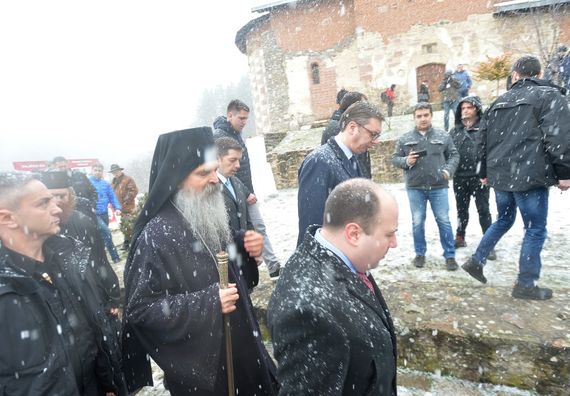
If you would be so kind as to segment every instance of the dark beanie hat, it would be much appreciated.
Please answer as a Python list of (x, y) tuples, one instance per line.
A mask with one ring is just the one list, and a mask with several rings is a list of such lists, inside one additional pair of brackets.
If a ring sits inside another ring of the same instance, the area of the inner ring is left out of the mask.
[(66, 171), (50, 171), (41, 173), (40, 179), (43, 184), (49, 189), (58, 189), (67, 188), (71, 187), (71, 179), (69, 173)]

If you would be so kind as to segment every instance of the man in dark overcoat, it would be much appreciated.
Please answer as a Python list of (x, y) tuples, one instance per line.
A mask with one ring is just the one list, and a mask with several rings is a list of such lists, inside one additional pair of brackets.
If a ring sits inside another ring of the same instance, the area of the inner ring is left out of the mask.
[[(322, 133), (321, 144), (322, 145), (326, 144), (331, 138), (339, 134), (341, 131), (340, 121), (343, 113), (353, 104), (359, 101), (368, 101), (368, 98), (363, 94), (359, 92), (347, 92), (341, 100), (339, 108), (334, 112)], [(371, 178), (371, 164), (370, 155), (367, 149), (365, 152), (357, 154), (356, 157), (363, 175), (362, 176), (367, 178)]]
[[(149, 356), (164, 370), (164, 384), (173, 395), (227, 395), (228, 391), (223, 321), (223, 314), (230, 314), (233, 362), (236, 393), (248, 395), (271, 395), (275, 394), (274, 365), (262, 343), (260, 332), (247, 291), (247, 287), (236, 264), (237, 258), (231, 255), (234, 250), (223, 199), (216, 174), (217, 162), (211, 128), (197, 128), (164, 134), (159, 137), (152, 162), (148, 199), (134, 227), (133, 242), (125, 268), (125, 289), (126, 299), (123, 338), (125, 373), (131, 391), (152, 383)], [(222, 250), (230, 252), (229, 278), (230, 283), (227, 288), (221, 289), (216, 256)], [(243, 247), (253, 258), (261, 254), (263, 238), (257, 233), (244, 237)]]
[(281, 387), (280, 395), (396, 395), (396, 338), (389, 310), (383, 297), (369, 270), (375, 268), (390, 248), (397, 247), (396, 234), (398, 223), (398, 208), (395, 199), (373, 182), (359, 178), (343, 182), (332, 191), (326, 203), (323, 227), (313, 226), (309, 228), (301, 245), (287, 263), (268, 306), (268, 323), (274, 347), (274, 355), (278, 362), (278, 377)]
[(297, 245), (302, 243), (306, 229), (313, 224), (322, 224), (325, 202), (331, 190), (342, 182), (348, 179), (365, 176), (356, 158), (357, 154), (362, 153), (379, 143), (383, 117), (377, 107), (364, 101), (359, 101), (348, 107), (343, 114), (341, 121), (341, 132), (332, 138), (325, 144), (317, 148), (306, 157), (300, 167), (298, 173), (299, 188), (298, 193), (298, 213), (299, 231)]

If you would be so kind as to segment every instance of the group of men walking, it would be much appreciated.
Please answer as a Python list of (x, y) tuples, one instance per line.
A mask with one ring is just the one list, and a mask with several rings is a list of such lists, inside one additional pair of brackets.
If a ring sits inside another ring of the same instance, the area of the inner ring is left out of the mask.
[[(397, 342), (392, 318), (381, 291), (371, 272), (397, 243), (398, 203), (389, 193), (367, 178), (357, 157), (379, 143), (384, 115), (373, 105), (361, 99), (347, 106), (338, 118), (338, 132), (305, 158), (299, 170), (299, 234), (297, 249), (282, 269), (274, 258), (254, 193), (248, 152), (241, 134), (249, 116), (248, 106), (237, 100), (229, 103), (226, 116), (215, 121), (216, 132), (206, 127), (165, 133), (158, 138), (152, 162), (148, 198), (135, 223), (125, 269), (125, 298), (122, 332), (117, 331), (118, 283), (102, 250), (103, 241), (69, 205), (73, 192), (68, 172), (44, 174), (39, 181), (32, 174), (0, 173), (0, 331), (0, 389), (6, 394), (124, 395), (152, 383), (150, 357), (163, 369), (165, 386), (174, 395), (247, 395), (350, 394), (395, 395), (397, 383)], [(464, 236), (468, 218), (468, 198), (475, 195), (484, 235), (478, 248), (462, 269), (484, 283), (483, 267), (496, 243), (512, 225), (518, 207), (526, 227), (513, 298), (550, 299), (553, 291), (536, 285), (541, 269), (540, 252), (546, 233), (548, 186), (556, 185), (563, 190), (570, 188), (570, 110), (558, 90), (538, 80), (540, 65), (534, 57), (522, 57), (513, 66), (513, 87), (494, 102), (484, 114), (477, 97), (463, 98), (458, 109), (459, 118), (451, 135), (432, 127), (432, 107), (420, 102), (414, 110), (415, 129), (399, 138), (392, 163), (404, 170), (412, 217), (416, 267), (424, 266), (426, 250), (424, 223), (428, 201), (436, 217), (447, 270), (457, 269), (454, 249)], [(249, 294), (259, 281), (258, 265), (263, 259), (278, 282), (268, 306), (268, 323), (277, 366), (264, 346)], [(453, 177), (460, 218), (455, 241), (448, 216), (448, 182)], [(498, 218), (492, 225), (488, 209), (489, 186), (496, 190)]]

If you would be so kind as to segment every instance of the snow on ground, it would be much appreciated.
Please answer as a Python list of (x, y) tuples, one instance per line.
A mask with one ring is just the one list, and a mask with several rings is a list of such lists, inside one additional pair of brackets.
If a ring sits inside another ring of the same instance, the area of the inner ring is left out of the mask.
[[(423, 269), (417, 269), (410, 264), (415, 255), (413, 246), (411, 214), (404, 183), (383, 185), (383, 187), (394, 195), (399, 205), (399, 215), (398, 246), (390, 251), (377, 269), (372, 272), (379, 283), (408, 279), (412, 276), (423, 282), (436, 282), (444, 276), (448, 282), (471, 282), (470, 278), (461, 270), (454, 272), (446, 271), (437, 225), (429, 207), (426, 222), (426, 238), (428, 249), (426, 256), (427, 262)], [(540, 284), (554, 288), (567, 288), (570, 283), (570, 253), (568, 246), (570, 231), (570, 218), (567, 214), (567, 201), (570, 197), (570, 192), (561, 193), (557, 188), (551, 188), (549, 201), (548, 236), (542, 252), (543, 266)], [(298, 232), (297, 219), (297, 189), (282, 190), (277, 194), (265, 199), (261, 206), (268, 234), (277, 255), (284, 264), (294, 251)], [(518, 270), (518, 258), (524, 231), (520, 213), (514, 225), (498, 244), (496, 248), (498, 258), (496, 262), (489, 261), (485, 269), (485, 273), (489, 280), (488, 286), (509, 286), (515, 281)], [(470, 219), (466, 237), (468, 246), (457, 250), (456, 255), (458, 263), (463, 263), (475, 250), (482, 233), (479, 225), (477, 212), (473, 201), (470, 210)], [(449, 188), (450, 218), (454, 231), (457, 223), (455, 201), (452, 188)], [(491, 193), (491, 212), (495, 220), (496, 212), (493, 193)]]

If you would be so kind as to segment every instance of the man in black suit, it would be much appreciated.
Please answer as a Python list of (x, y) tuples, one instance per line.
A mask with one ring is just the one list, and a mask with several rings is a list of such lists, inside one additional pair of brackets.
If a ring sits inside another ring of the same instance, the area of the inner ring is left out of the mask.
[[(247, 187), (235, 176), (240, 168), (240, 161), (242, 157), (242, 146), (235, 140), (228, 137), (222, 137), (215, 141), (217, 151), (219, 166), (217, 170), (217, 174), (223, 194), (230, 229), (234, 237), (240, 240), (255, 232), (248, 211), (247, 197), (249, 193)], [(259, 278), (258, 266), (262, 261), (245, 254), (242, 254), (237, 257), (248, 257), (244, 262), (238, 262), (243, 275), (250, 290), (258, 284)]]
[(394, 198), (373, 182), (358, 177), (339, 184), (331, 193), (326, 202), (322, 229), (311, 225), (303, 241), (285, 267), (268, 306), (268, 323), (278, 367), (277, 375), (282, 395), (316, 394), (321, 395), (396, 395), (396, 338), (389, 310), (377, 285), (368, 270), (377, 267), (389, 249), (397, 246), (398, 207)]
[(219, 182), (222, 187), (226, 208), (228, 214), (230, 227), (233, 231), (254, 229), (249, 217), (246, 199), (248, 192), (247, 187), (235, 176), (240, 167), (240, 160), (243, 152), (239, 143), (232, 139), (227, 137), (216, 139), (216, 144), (219, 166), (217, 171)]

